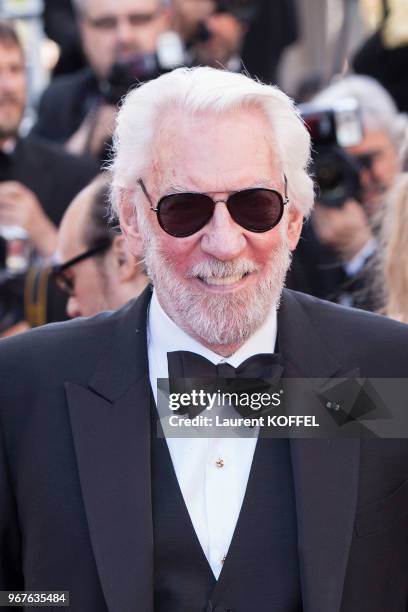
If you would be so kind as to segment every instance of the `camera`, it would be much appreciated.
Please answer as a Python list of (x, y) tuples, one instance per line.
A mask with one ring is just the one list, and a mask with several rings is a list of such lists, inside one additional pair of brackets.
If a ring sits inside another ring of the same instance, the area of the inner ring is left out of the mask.
[(100, 88), (103, 99), (108, 104), (116, 106), (127, 93), (139, 83), (158, 77), (159, 75), (181, 66), (185, 65), (185, 55), (184, 46), (178, 34), (172, 31), (168, 31), (161, 34), (158, 39), (156, 49), (153, 53), (134, 54), (126, 60), (116, 62), (112, 67), (107, 77), (101, 84)]
[[(214, 14), (221, 14), (226, 13), (231, 15), (243, 23), (249, 24), (254, 20), (258, 13), (258, 9), (253, 0), (217, 0), (215, 3)], [(194, 37), (190, 42), (190, 46), (196, 43), (205, 43), (212, 37), (212, 33), (208, 28), (204, 20), (199, 24)]]
[(300, 105), (301, 115), (311, 135), (313, 148), (312, 172), (319, 188), (318, 202), (326, 207), (341, 208), (347, 199), (362, 200), (362, 187), (360, 177), (361, 170), (364, 168), (371, 169), (371, 156), (354, 156), (346, 152), (347, 147), (358, 145), (363, 140), (363, 129), (359, 107), (357, 101), (352, 98), (344, 98), (329, 108), (311, 104)]

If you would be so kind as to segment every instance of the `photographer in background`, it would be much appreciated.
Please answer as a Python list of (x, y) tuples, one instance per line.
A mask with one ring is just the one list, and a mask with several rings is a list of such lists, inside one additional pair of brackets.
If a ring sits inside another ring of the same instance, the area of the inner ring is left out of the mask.
[(205, 65), (219, 68), (224, 67), (233, 71), (239, 71), (241, 67), (241, 53), (245, 37), (250, 23), (256, 13), (256, 8), (254, 0), (173, 0), (174, 27), (186, 44), (187, 48), (188, 61), (189, 65)]
[(44, 93), (40, 105), (38, 122), (34, 129), (34, 133), (64, 144), (69, 151), (76, 153), (89, 152), (99, 158), (103, 158), (106, 141), (110, 139), (113, 129), (116, 106), (120, 99), (127, 91), (128, 87), (120, 88), (119, 95), (115, 90), (118, 80), (120, 85), (123, 78), (121, 68), (129, 62), (136, 66), (133, 71), (133, 83), (138, 78), (144, 80), (156, 76), (157, 65), (149, 65), (156, 51), (159, 36), (169, 29), (170, 18), (166, 0), (75, 0), (75, 8), (79, 24), (82, 44), (89, 66), (80, 72), (55, 79)]
[(85, 186), (96, 174), (98, 170), (97, 166), (92, 160), (78, 159), (69, 155), (56, 146), (51, 146), (33, 138), (21, 138), (18, 133), (25, 109), (27, 93), (27, 79), (23, 49), (13, 28), (6, 22), (0, 22), (0, 226), (19, 226), (27, 232), (34, 248), (41, 256), (48, 256), (53, 253), (56, 242), (56, 227), (69, 203), (79, 190)]
[(240, 71), (244, 68), (251, 74), (266, 82), (274, 82), (276, 78), (276, 71), (283, 49), (297, 39), (297, 14), (294, 0), (219, 0), (172, 0), (174, 19), (174, 28), (185, 42), (187, 50), (186, 61), (189, 65), (206, 65), (226, 68), (233, 71)]
[(142, 262), (136, 262), (129, 252), (124, 239), (116, 224), (107, 222), (107, 203), (109, 195), (110, 175), (107, 173), (98, 177), (76, 197), (65, 213), (59, 230), (57, 255), (60, 262), (54, 268), (54, 276), (60, 288), (68, 294), (67, 313), (70, 318), (81, 316), (90, 316), (104, 310), (116, 309), (137, 296), (144, 290), (148, 282)]
[(310, 224), (304, 228), (303, 239), (295, 256), (292, 271), (288, 280), (289, 285), (300, 290), (345, 304), (375, 310), (379, 305), (376, 295), (371, 293), (367, 273), (370, 261), (376, 249), (376, 219), (383, 203), (385, 194), (392, 185), (402, 166), (406, 135), (406, 118), (399, 114), (391, 98), (379, 83), (368, 77), (350, 75), (337, 82), (316, 96), (313, 102), (316, 106), (334, 107), (340, 100), (355, 99), (360, 110), (363, 132), (359, 143), (344, 149), (357, 171), (358, 186), (352, 197), (346, 197), (334, 205), (318, 199)]
[(55, 145), (46, 143), (31, 137), (23, 138), (18, 135), (25, 108), (27, 92), (27, 81), (24, 54), (21, 44), (12, 26), (8, 22), (0, 21), (0, 333), (18, 321), (22, 315), (23, 298), (22, 279), (16, 275), (24, 271), (34, 257), (48, 257), (54, 253), (57, 237), (57, 227), (65, 210), (72, 199), (98, 173), (98, 166), (93, 160), (74, 157)]

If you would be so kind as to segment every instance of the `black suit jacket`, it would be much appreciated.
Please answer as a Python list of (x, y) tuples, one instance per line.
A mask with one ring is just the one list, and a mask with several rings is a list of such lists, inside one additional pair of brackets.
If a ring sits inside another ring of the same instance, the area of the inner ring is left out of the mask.
[(44, 92), (40, 102), (38, 120), (32, 131), (33, 134), (57, 142), (64, 143), (77, 131), (88, 112), (100, 98), (100, 91), (96, 77), (90, 68), (85, 68), (80, 71), (55, 78)]
[(35, 193), (47, 215), (55, 225), (58, 225), (66, 209), (74, 197), (98, 174), (99, 164), (88, 156), (75, 156), (66, 152), (61, 146), (31, 136), (26, 138), (18, 140), (14, 151), (10, 156), (1, 156), (0, 167), (0, 181), (7, 180), (19, 181), (29, 189)]
[[(0, 425), (0, 590), (37, 589), (71, 590), (71, 609), (76, 612), (153, 612), (153, 546), (151, 505), (149, 387), (146, 339), (146, 315), (149, 297), (148, 289), (138, 300), (115, 312), (38, 329), (16, 338), (0, 341)], [(291, 440), (291, 445), (299, 534), (299, 558), (304, 612), (406, 612), (408, 608), (408, 441), (395, 439), (389, 440), (346, 438), (329, 440)], [(408, 369), (408, 327), (362, 311), (350, 310), (285, 290), (278, 316), (279, 344), (286, 363), (286, 375), (332, 378), (352, 372), (374, 377), (406, 377)]]
[(250, 4), (254, 4), (257, 10), (256, 18), (250, 26), (249, 31), (245, 39), (242, 54), (243, 65), (248, 72), (266, 82), (276, 82), (276, 73), (281, 55), (285, 48), (296, 41), (298, 36), (297, 13), (296, 2), (292, 0), (253, 0)]

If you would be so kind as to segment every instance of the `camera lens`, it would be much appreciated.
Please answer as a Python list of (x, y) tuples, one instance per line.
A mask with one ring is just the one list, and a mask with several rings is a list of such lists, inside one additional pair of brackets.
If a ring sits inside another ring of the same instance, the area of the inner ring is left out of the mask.
[(358, 199), (360, 190), (359, 172), (352, 157), (339, 148), (331, 148), (323, 148), (319, 150), (314, 162), (314, 173), (319, 189), (318, 201), (325, 206), (337, 208), (342, 206), (348, 198)]

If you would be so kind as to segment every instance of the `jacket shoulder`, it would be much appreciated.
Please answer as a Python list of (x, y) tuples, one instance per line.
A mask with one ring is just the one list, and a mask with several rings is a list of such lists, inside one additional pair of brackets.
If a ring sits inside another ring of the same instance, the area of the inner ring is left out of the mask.
[(44, 379), (44, 372), (53, 373), (57, 376), (59, 371), (64, 372), (64, 376), (71, 377), (78, 379), (86, 378), (95, 366), (97, 361), (109, 345), (109, 339), (113, 334), (121, 315), (120, 311), (102, 313), (90, 318), (82, 318), (60, 323), (54, 323), (31, 330), (17, 336), (0, 340), (0, 370), (2, 374), (3, 380), (17, 380), (23, 375), (25, 383), (29, 380)]
[(87, 88), (88, 84), (92, 84), (95, 80), (93, 73), (87, 68), (75, 73), (58, 76), (53, 80), (45, 90), (42, 96), (42, 102), (48, 101), (55, 103), (59, 101), (63, 102), (66, 101), (67, 96), (71, 97), (83, 88)]
[(404, 324), (381, 315), (355, 308), (346, 307), (291, 290), (285, 290), (284, 299), (303, 312), (314, 329), (323, 339), (333, 354), (339, 353), (351, 362), (368, 363), (374, 362), (381, 363), (385, 374), (389, 368), (396, 367), (405, 371), (408, 376), (408, 325)]
[(300, 292), (286, 289), (285, 294), (289, 299), (297, 302), (301, 308), (312, 315), (318, 316), (322, 322), (332, 322), (335, 320), (339, 321), (342, 325), (367, 329), (374, 327), (378, 330), (392, 331), (404, 334), (408, 333), (408, 325), (389, 318), (383, 315), (356, 308), (344, 306)]
[[(99, 164), (91, 157), (87, 155), (75, 155), (66, 151), (61, 144), (50, 141), (34, 135), (28, 135), (22, 142), (23, 146), (27, 149), (31, 156), (35, 155), (37, 160), (42, 159), (44, 163), (51, 167), (53, 171), (61, 168), (62, 176), (66, 177), (68, 172), (73, 172), (77, 175), (88, 175), (90, 180), (99, 172)], [(72, 173), (69, 178), (72, 180)]]

